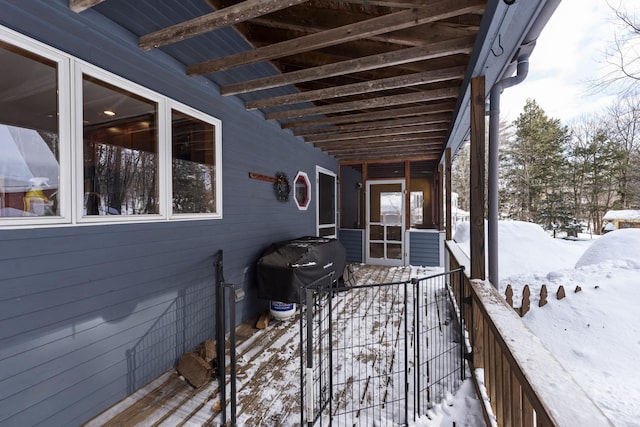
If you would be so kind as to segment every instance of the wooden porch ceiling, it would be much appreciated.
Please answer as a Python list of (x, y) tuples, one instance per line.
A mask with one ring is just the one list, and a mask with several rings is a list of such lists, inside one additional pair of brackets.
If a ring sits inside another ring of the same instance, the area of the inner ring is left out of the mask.
[[(463, 81), (486, 4), (484, 0), (206, 0), (212, 11), (139, 35), (139, 45), (142, 50), (162, 49), (169, 46), (180, 47), (186, 40), (200, 38), (231, 25), (253, 48), (184, 65), (189, 76), (204, 75), (220, 85), (221, 95), (240, 96), (249, 110), (260, 109), (267, 120), (275, 120), (305, 141), (345, 162), (408, 159), (439, 159), (444, 149)], [(70, 8), (77, 12), (94, 7), (102, 12), (120, 4), (119, 0), (69, 0)], [(221, 74), (261, 63), (270, 63), (276, 70), (271, 75), (248, 78), (249, 73)], [(181, 2), (175, 1), (176, 17)], [(228, 76), (238, 76), (230, 83)]]

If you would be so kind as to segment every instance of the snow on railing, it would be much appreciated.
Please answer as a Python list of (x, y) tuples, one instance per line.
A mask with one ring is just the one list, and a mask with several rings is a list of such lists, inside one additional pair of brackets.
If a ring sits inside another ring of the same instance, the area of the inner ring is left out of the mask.
[[(518, 313), (506, 303), (505, 299), (489, 281), (471, 280), (466, 273), (462, 277), (463, 287), (453, 286), (457, 291), (456, 298), (461, 309), (472, 349), (469, 359), (472, 372), (483, 371), (484, 383), (480, 384), (474, 374), (473, 378), (479, 397), (489, 401), (489, 405), (483, 405), (485, 420), (488, 425), (523, 427), (544, 426), (612, 426), (611, 422), (543, 344), (524, 324)], [(446, 244), (450, 270), (470, 264), (469, 259), (454, 241)]]

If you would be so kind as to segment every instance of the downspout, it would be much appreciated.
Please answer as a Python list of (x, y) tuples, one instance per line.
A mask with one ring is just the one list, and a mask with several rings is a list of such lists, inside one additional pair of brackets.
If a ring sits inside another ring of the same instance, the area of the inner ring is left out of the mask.
[(498, 225), (498, 177), (499, 155), (499, 131), (500, 109), (500, 97), (502, 92), (506, 89), (521, 83), (527, 77), (529, 66), (529, 54), (518, 59), (516, 75), (508, 78), (502, 79), (493, 86), (490, 93), (489, 130), (488, 176), (488, 246), (489, 280), (497, 289), (499, 286)]

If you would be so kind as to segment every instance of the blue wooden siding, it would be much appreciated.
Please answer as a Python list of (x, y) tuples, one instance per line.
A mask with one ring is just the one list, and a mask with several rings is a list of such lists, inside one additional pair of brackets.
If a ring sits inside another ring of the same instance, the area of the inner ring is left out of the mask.
[(0, 24), (39, 40), (223, 120), (223, 220), (214, 220), (0, 230), (0, 426), (78, 426), (170, 367), (185, 350), (190, 350), (214, 333), (214, 253), (223, 249), (225, 279), (243, 287), (247, 297), (237, 306), (240, 321), (265, 309), (268, 302), (256, 298), (255, 263), (265, 248), (274, 241), (315, 234), (315, 186), (312, 186), (311, 205), (307, 211), (299, 211), (293, 202), (277, 202), (270, 183), (248, 179), (248, 171), (272, 176), (282, 170), (292, 178), (299, 169), (314, 177), (316, 164), (337, 173), (337, 161), (282, 131), (277, 124), (264, 121), (261, 112), (247, 112), (238, 97), (221, 98), (215, 85), (203, 78), (186, 78), (183, 66), (160, 51), (144, 53), (137, 46), (137, 38), (90, 10), (79, 15), (68, 10), (68, 0), (0, 2)]
[(351, 262), (360, 263), (364, 262), (363, 247), (363, 242), (364, 230), (360, 229), (346, 229), (340, 228), (338, 238), (345, 248), (346, 252), (346, 261)]
[(410, 265), (423, 266), (440, 266), (441, 262), (440, 257), (441, 246), (440, 237), (440, 232), (434, 232), (409, 231), (409, 260)]

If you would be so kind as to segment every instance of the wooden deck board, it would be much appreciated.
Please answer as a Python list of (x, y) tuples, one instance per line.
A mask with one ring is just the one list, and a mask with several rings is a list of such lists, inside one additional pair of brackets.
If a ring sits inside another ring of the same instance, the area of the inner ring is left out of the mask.
[[(300, 356), (299, 352), (300, 326), (299, 313), (286, 321), (272, 321), (266, 329), (255, 329), (255, 318), (240, 325), (236, 329), (237, 345), (237, 404), (238, 424), (245, 426), (300, 425)], [(191, 426), (220, 425), (222, 418), (220, 412), (212, 409), (217, 401), (217, 380), (195, 390), (180, 378), (173, 369), (87, 423), (88, 427), (99, 426), (125, 427), (144, 426)], [(382, 312), (398, 303), (396, 293), (387, 288), (373, 291), (386, 293), (380, 301), (383, 306), (374, 305), (374, 300), (361, 293), (344, 292), (335, 301), (334, 310), (339, 318), (363, 315), (368, 318), (370, 333), (383, 329), (381, 343), (392, 347), (398, 342), (400, 321), (378, 318)], [(407, 267), (355, 266), (355, 285), (362, 285), (405, 281), (409, 279), (412, 271), (416, 274), (426, 276), (433, 273), (430, 269)], [(361, 350), (355, 355), (367, 361), (367, 368), (379, 375), (390, 375), (397, 361), (393, 358), (379, 356), (373, 357)], [(335, 395), (343, 395), (346, 400), (336, 404), (334, 410), (344, 410), (356, 392), (363, 399), (367, 388), (346, 379), (344, 389)], [(336, 332), (338, 337), (351, 332), (344, 330)], [(228, 398), (230, 394), (230, 384), (226, 383)]]

